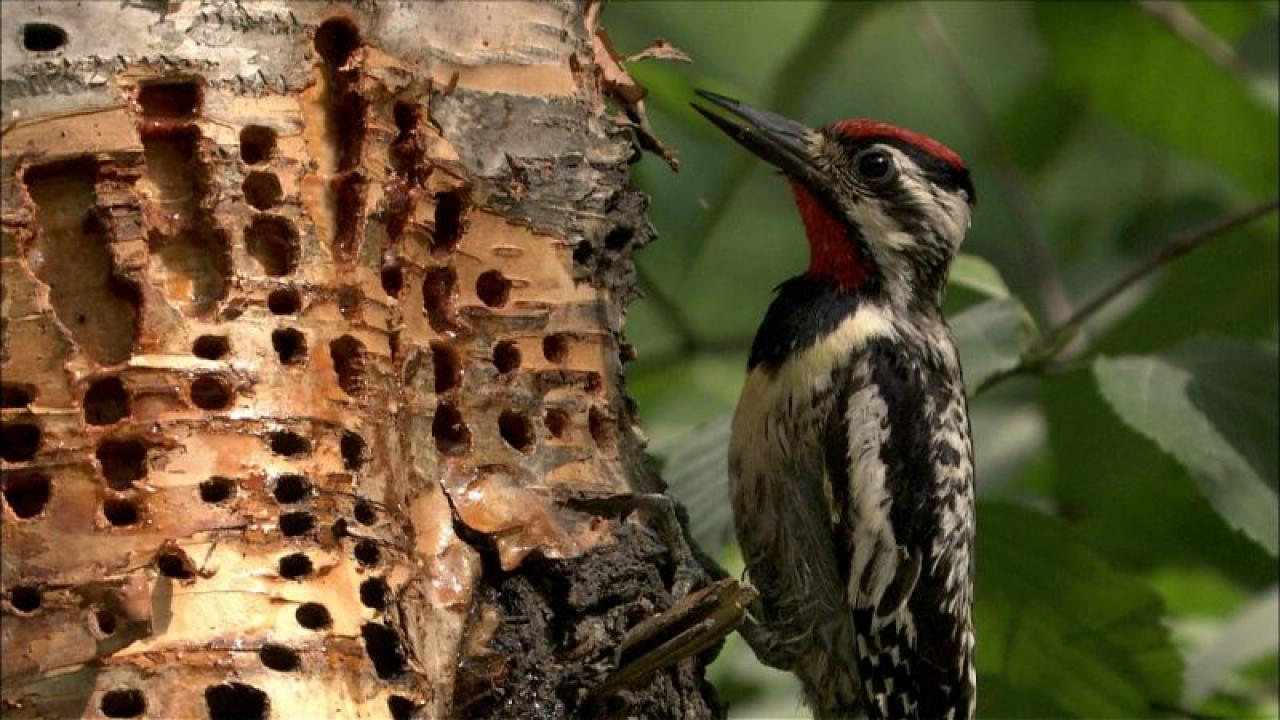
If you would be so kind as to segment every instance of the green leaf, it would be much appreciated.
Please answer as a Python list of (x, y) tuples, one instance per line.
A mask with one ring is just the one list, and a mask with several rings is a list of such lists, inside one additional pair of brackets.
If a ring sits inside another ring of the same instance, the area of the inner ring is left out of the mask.
[(1193, 708), (1200, 706), (1221, 683), (1235, 670), (1257, 660), (1276, 653), (1276, 639), (1280, 632), (1280, 585), (1260, 594), (1232, 618), (1224, 623), (1214, 635), (1188, 653), (1184, 697), (1184, 704)]
[[(1074, 531), (1057, 519), (1017, 506), (1000, 503), (981, 503), (978, 511), (976, 608), (979, 717), (1147, 717), (1153, 715), (1152, 704), (1174, 705), (1180, 694), (1180, 659), (1162, 622), (1163, 607), (1159, 597), (1140, 581), (1111, 567), (1089, 549)], [(981, 689), (989, 684), (999, 691), (988, 700)]]
[(1217, 64), (1171, 32), (1134, 3), (1053, 2), (1035, 5), (1039, 29), (1050, 51), (1050, 66), (1055, 78), (1069, 91), (1080, 94), (1093, 109), (1115, 119), (1132, 131), (1157, 142), (1212, 162), (1254, 191), (1270, 194), (1277, 188), (1277, 114), (1249, 89), (1247, 81)]
[(971, 391), (979, 387), (990, 376), (1016, 366), (1022, 353), (1035, 331), (1033, 322), (1023, 306), (1015, 298), (1007, 297), (1002, 299), (991, 299), (970, 308), (948, 319), (958, 346), (967, 386)]
[(1095, 551), (1126, 572), (1147, 574), (1165, 569), (1211, 569), (1246, 587), (1257, 588), (1275, 582), (1275, 559), (1248, 537), (1232, 529), (1210, 504), (1189, 473), (1177, 461), (1121, 421), (1102, 398), (1092, 373), (1086, 368), (1046, 376), (1039, 381), (1048, 422), (1050, 449), (1048, 486), (1057, 507)]
[(1126, 424), (1152, 440), (1191, 471), (1209, 501), (1225, 519), (1275, 556), (1280, 529), (1280, 512), (1277, 495), (1277, 406), (1280, 401), (1277, 379), (1278, 358), (1276, 345), (1253, 341), (1193, 339), (1161, 355), (1102, 357), (1094, 362), (1094, 373), (1103, 395)]
[(1009, 290), (999, 272), (990, 262), (978, 256), (967, 254), (959, 254), (952, 265), (949, 282), (969, 289), (991, 298), (1001, 299), (1009, 297)]
[[(1280, 319), (1280, 247), (1275, 240), (1280, 227), (1274, 214), (1203, 245), (1193, 255), (1168, 266), (1152, 284), (1151, 291), (1137, 307), (1104, 330), (1095, 325), (1095, 331), (1105, 333), (1095, 338), (1095, 349), (1106, 354), (1154, 353), (1198, 334), (1233, 336), (1271, 337)], [(1138, 241), (1148, 249), (1143, 254), (1165, 244), (1176, 231), (1199, 226), (1228, 214), (1234, 209), (1217, 203), (1206, 205), (1191, 194), (1173, 196), (1144, 210), (1145, 220), (1133, 219), (1126, 227), (1144, 238)], [(1196, 215), (1187, 215), (1181, 211), (1198, 205), (1202, 208)], [(1113, 266), (1106, 274), (1116, 274)]]

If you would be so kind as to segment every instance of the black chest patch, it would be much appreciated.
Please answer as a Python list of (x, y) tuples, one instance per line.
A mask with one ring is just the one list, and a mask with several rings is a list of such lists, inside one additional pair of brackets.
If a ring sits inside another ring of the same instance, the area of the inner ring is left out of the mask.
[(792, 355), (811, 346), (834, 329), (857, 309), (858, 295), (840, 291), (832, 280), (813, 278), (803, 275), (789, 279), (777, 287), (777, 295), (771, 304), (753, 342), (749, 360), (749, 370), (762, 364), (771, 372), (776, 371)]

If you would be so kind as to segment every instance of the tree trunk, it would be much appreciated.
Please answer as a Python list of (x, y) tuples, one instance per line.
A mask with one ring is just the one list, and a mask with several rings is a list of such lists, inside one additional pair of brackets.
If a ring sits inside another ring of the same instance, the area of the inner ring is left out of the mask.
[(650, 238), (642, 197), (627, 185), (633, 135), (607, 109), (593, 40), (596, 8), (583, 2), (262, 2), (3, 2), (3, 52), (3, 713), (5, 717), (704, 717), (722, 712), (701, 671), (709, 653), (675, 662), (626, 689), (601, 693), (630, 631), (672, 606), (684, 539), (633, 499), (661, 488), (648, 472), (622, 382), (624, 305), (633, 296), (630, 251)]

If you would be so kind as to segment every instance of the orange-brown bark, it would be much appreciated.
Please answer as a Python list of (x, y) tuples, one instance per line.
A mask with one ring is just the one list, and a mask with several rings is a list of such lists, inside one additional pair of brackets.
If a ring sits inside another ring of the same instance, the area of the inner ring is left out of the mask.
[[(65, 30), (65, 45), (6, 49), (3, 154), (3, 552), (3, 709), (6, 717), (433, 717), (580, 712), (626, 630), (670, 604), (671, 541), (627, 513), (594, 513), (574, 500), (652, 492), (621, 385), (621, 329), (632, 247), (647, 237), (640, 198), (625, 187), (631, 142), (606, 113), (583, 6), (573, 3), (361, 3), (353, 7), (299, 2), (226, 7), (4, 4), (5, 27), (44, 22)], [(717, 707), (691, 659), (641, 688), (594, 706), (602, 712), (708, 714)], [(541, 613), (532, 624), (511, 613)]]

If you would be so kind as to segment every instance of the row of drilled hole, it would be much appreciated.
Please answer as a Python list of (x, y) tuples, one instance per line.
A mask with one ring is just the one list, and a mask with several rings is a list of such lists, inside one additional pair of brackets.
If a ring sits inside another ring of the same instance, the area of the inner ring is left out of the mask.
[[(266, 694), (253, 686), (238, 682), (229, 682), (207, 687), (204, 696), (211, 720), (250, 719), (264, 718), (268, 716), (269, 700)], [(128, 688), (111, 690), (103, 694), (99, 706), (104, 716), (110, 718), (130, 718), (142, 716), (147, 707), (145, 695), (139, 689)], [(388, 700), (388, 708), (394, 720), (406, 720), (412, 716), (417, 706), (407, 697), (393, 695)], [(259, 652), (264, 664), (276, 670), (289, 671), (281, 667), (273, 667), (272, 662), (288, 666), (289, 659), (275, 654), (274, 646), (266, 646)]]
[[(433, 268), (427, 272), (423, 284), (424, 308), (429, 316), (445, 312), (445, 306), (452, 301), (454, 287), (456, 283), (456, 272), (450, 267), (443, 266)], [(482, 272), (477, 278), (475, 288), (477, 295), (485, 305), (496, 308), (505, 306), (509, 300), (512, 282), (496, 269)], [(403, 289), (403, 270), (398, 260), (384, 265), (381, 271), (381, 280), (384, 291), (391, 297), (399, 297)]]
[[(290, 258), (292, 248), (290, 226), (283, 218), (256, 219), (246, 234), (251, 253), (260, 260), (268, 274), (280, 275), (290, 273), (297, 261)], [(217, 718), (234, 716), (265, 717), (267, 710), (267, 696), (259, 690), (239, 682), (207, 687), (205, 694), (211, 717)], [(380, 676), (394, 675), (404, 668), (395, 633), (383, 626), (369, 622), (363, 629), (366, 648)], [(340, 65), (358, 42), (354, 27), (344, 20), (326, 22), (317, 34), (317, 46), (331, 66)], [(136, 689), (112, 690), (103, 696), (101, 710), (109, 717), (135, 717), (145, 711), (145, 696)], [(281, 193), (277, 177), (264, 173), (251, 173), (245, 184), (246, 199), (261, 210), (278, 204)], [(28, 49), (51, 49), (65, 43), (65, 32), (53, 25), (39, 24), (24, 29), (24, 42)], [(260, 654), (265, 665), (278, 670), (295, 670), (299, 664), (296, 653), (282, 646), (266, 645)], [(313, 629), (328, 627), (332, 622), (323, 606), (312, 602), (299, 607), (297, 617), (300, 624)], [(249, 143), (242, 142), (242, 156), (249, 164), (269, 157), (271, 151), (255, 144), (251, 134)], [(387, 702), (394, 718), (408, 717), (415, 705), (407, 698), (393, 695)], [(169, 555), (160, 557), (158, 564), (166, 574), (190, 573), (184, 562)], [(366, 590), (370, 580), (361, 586), (361, 597), (369, 606), (385, 604), (385, 590)], [(212, 387), (198, 389), (193, 383), (192, 398), (218, 395)], [(207, 487), (202, 483), (202, 497), (223, 494), (217, 483)], [(357, 559), (376, 561), (376, 556), (356, 545)], [(352, 364), (351, 353), (342, 361), (335, 351), (335, 365)], [(58, 41), (50, 47), (40, 47), (43, 38), (57, 37)], [(282, 516), (282, 531), (291, 534), (286, 518), (296, 514)], [(273, 335), (273, 343), (284, 360), (280, 345)], [(113, 410), (117, 420), (128, 412)], [(121, 385), (112, 391), (119, 396), (124, 389)], [(266, 136), (274, 145), (274, 133)], [(361, 514), (357, 507), (357, 521)]]
[[(386, 680), (405, 670), (405, 659), (395, 632), (380, 623), (366, 622), (361, 631), (366, 651), (378, 675)], [(252, 686), (240, 684), (236, 689), (224, 684), (205, 690), (211, 717), (250, 716), (266, 707), (266, 695)], [(102, 710), (109, 717), (135, 717), (145, 709), (145, 698), (137, 689), (112, 690), (103, 696)], [(265, 667), (280, 672), (296, 672), (302, 668), (302, 658), (296, 650), (280, 644), (268, 643), (259, 648), (259, 658)], [(277, 477), (272, 493), (278, 503), (288, 505), (305, 501), (313, 492), (311, 482), (297, 473)], [(306, 602), (295, 608), (295, 620), (306, 629), (320, 632), (332, 626), (332, 616), (322, 603)], [(365, 606), (380, 612), (386, 608), (389, 589), (384, 578), (370, 577), (359, 585), (359, 598)], [(161, 574), (178, 579), (190, 578), (194, 572), (185, 554), (171, 550), (157, 556), (156, 565)], [(304, 553), (294, 553), (280, 558), (278, 569), (284, 579), (298, 580), (311, 574), (314, 566)], [(304, 512), (290, 511), (279, 516), (282, 535), (293, 537), (310, 532), (314, 527), (314, 516)], [(212, 478), (201, 485), (203, 499), (220, 502), (230, 496), (233, 483), (225, 478)], [(354, 555), (361, 566), (372, 566), (381, 562), (381, 551), (376, 542), (361, 538), (354, 547)], [(369, 526), (377, 522), (377, 511), (371, 502), (361, 500), (354, 506), (353, 515), (357, 523)], [(409, 717), (415, 707), (412, 701), (402, 696), (392, 696), (388, 701), (393, 718)], [(359, 439), (358, 435), (351, 433), (344, 436), (344, 460), (354, 457), (364, 447), (355, 448), (352, 438)], [(335, 524), (335, 536), (345, 535), (345, 525)], [(109, 714), (109, 709), (115, 712), (132, 709), (134, 714)], [(34, 590), (24, 587), (21, 592), (29, 598)], [(348, 469), (360, 463), (347, 461)]]
[[(135, 483), (147, 475), (146, 444), (137, 438), (109, 438), (101, 441), (95, 452), (108, 488), (116, 492), (127, 492), (135, 487)], [(3, 495), (7, 504), (19, 519), (28, 519), (38, 516), (48, 503), (52, 490), (49, 476), (42, 471), (21, 470), (5, 472), (3, 482)], [(272, 453), (288, 457), (304, 455), (311, 451), (310, 441), (293, 431), (276, 431), (267, 436)], [(140, 519), (136, 507), (131, 500), (115, 496), (104, 499), (103, 515), (111, 526), (135, 525)], [(366, 442), (356, 433), (344, 430), (339, 443), (344, 465), (348, 470), (358, 471), (368, 458)], [(217, 490), (201, 486), (201, 496), (217, 496)], [(26, 427), (38, 429), (33, 425), (20, 425)]]
[[(238, 682), (229, 682), (207, 687), (204, 694), (210, 720), (251, 719), (268, 717), (269, 699), (264, 692), (250, 685)], [(142, 691), (134, 688), (108, 690), (101, 698), (99, 706), (103, 716), (110, 718), (131, 718), (143, 716), (147, 707), (146, 698)], [(289, 667), (289, 657), (276, 652), (281, 646), (264, 646), (259, 654), (264, 664), (274, 670), (289, 671), (297, 668)], [(405, 697), (393, 695), (388, 700), (388, 708), (394, 720), (405, 720), (411, 717), (416, 709), (415, 703)]]
[[(95, 381), (86, 392), (83, 402), (83, 410), (87, 424), (100, 426), (114, 424), (130, 413), (130, 396), (119, 377), (107, 377)], [(340, 387), (354, 395), (363, 387), (364, 351), (363, 344), (348, 335), (330, 342), (330, 349)], [(0, 458), (9, 462), (30, 461), (37, 453), (43, 437), (37, 424), (27, 422), (9, 422), (0, 426)], [(193, 404), (206, 411), (226, 408), (231, 402), (231, 389), (226, 380), (216, 375), (206, 374), (198, 376), (192, 381), (189, 392)], [(272, 344), (283, 364), (298, 364), (304, 359), (306, 351), (306, 337), (297, 329), (284, 328), (273, 331)], [(203, 359), (214, 360), (221, 359), (230, 351), (229, 343), (224, 336), (205, 335), (197, 338), (192, 347), (193, 354)], [(17, 386), (8, 385), (12, 406), (23, 406), (30, 402)]]
[[(146, 445), (139, 439), (105, 439), (99, 445), (96, 454), (108, 487), (117, 492), (125, 492), (146, 475)], [(50, 480), (46, 474), (36, 471), (6, 472), (3, 490), (6, 502), (20, 519), (35, 517), (43, 510), (51, 494)], [(438, 407), (433, 421), (432, 430), (439, 452), (452, 455), (465, 453), (470, 448), (471, 432), (457, 406), (443, 401)], [(527, 417), (513, 409), (500, 413), (498, 421), (499, 434), (508, 445), (520, 452), (529, 453), (535, 444), (535, 432)], [(614, 451), (616, 424), (604, 411), (593, 407), (588, 411), (588, 429), (593, 439), (602, 450)], [(137, 508), (129, 498), (109, 497), (104, 500), (103, 515), (111, 526), (135, 525), (139, 520)], [(310, 452), (310, 440), (290, 430), (271, 433), (269, 442), (273, 453), (288, 457), (304, 455)], [(341, 442), (342, 456), (349, 469), (357, 469), (363, 462), (365, 448), (363, 440), (353, 433), (345, 433)], [(571, 420), (569, 413), (561, 408), (547, 408), (543, 422), (552, 437), (562, 439), (568, 431)], [(217, 485), (206, 487), (202, 484), (200, 493), (208, 501), (222, 501)]]
[[(335, 79), (361, 41), (356, 27), (346, 19), (336, 18), (325, 22), (317, 29), (315, 47), (324, 61), (330, 83), (336, 83)], [(393, 677), (405, 669), (405, 659), (395, 632), (382, 624), (365, 623), (361, 629), (366, 651), (381, 678)], [(340, 346), (330, 345), (340, 384), (349, 394), (356, 394), (361, 388), (352, 379), (362, 381), (364, 361), (363, 347), (350, 337), (339, 339)], [(311, 489), (303, 477), (294, 475), (279, 478), (273, 491), (278, 502), (287, 503), (303, 501)], [(303, 603), (294, 614), (300, 625), (314, 631), (329, 627), (332, 621), (327, 609), (317, 603)], [(260, 654), (264, 664), (274, 669), (285, 671), (297, 670), (301, 663), (293, 651), (279, 646), (265, 646)], [(451, 245), (456, 242), (456, 233), (449, 230), (448, 223), (460, 224), (461, 206), (452, 209), (446, 202), (437, 202), (437, 238)], [(360, 600), (367, 606), (380, 611), (385, 607), (387, 591), (385, 581), (379, 578), (368, 578), (360, 586)], [(300, 552), (280, 559), (279, 571), (282, 577), (296, 579), (311, 574), (310, 560)], [(381, 550), (373, 540), (359, 539), (354, 546), (354, 555), (361, 566), (372, 566), (381, 561)], [(309, 529), (313, 522), (298, 522), (290, 518), (311, 517), (297, 513), (286, 513), (280, 517), (281, 532), (290, 536), (294, 531)], [(393, 718), (407, 718), (415, 705), (408, 698), (393, 696), (388, 701)], [(382, 276), (383, 287), (390, 293), (399, 291), (404, 277), (397, 266), (392, 270), (384, 268)], [(355, 520), (369, 525), (377, 519), (372, 504), (361, 500), (354, 509)], [(258, 712), (241, 713), (252, 717), (265, 714), (266, 695), (253, 688), (243, 685), (239, 693), (258, 698)], [(461, 377), (455, 355), (454, 372)]]
[[(291, 235), (287, 222), (280, 218), (266, 218), (251, 226), (249, 233), (250, 244), (259, 246), (261, 251), (253, 253), (258, 257), (280, 258), (291, 244), (287, 241)], [(497, 307), (505, 304), (511, 284), (497, 271), (488, 271), (477, 280), (477, 292), (485, 303)], [(215, 378), (202, 377), (193, 384), (192, 395), (197, 405), (207, 409), (222, 407), (229, 401), (229, 394)], [(521, 446), (528, 443), (518, 438), (529, 435), (527, 421), (517, 414), (505, 413), (500, 421), (505, 438), (515, 446)], [(286, 260), (275, 259), (263, 263), (269, 274), (285, 274), (292, 268), (293, 262)], [(508, 367), (518, 364), (518, 351), (511, 345), (508, 350), (516, 352), (515, 363), (511, 362), (511, 352), (497, 354), (495, 361)], [(560, 434), (555, 430), (564, 424), (555, 413), (562, 412), (553, 410), (548, 413), (548, 424), (554, 434)], [(273, 337), (273, 344), (285, 355), (280, 346), (295, 344), (286, 339), (282, 342)], [(555, 355), (555, 351), (547, 351), (549, 360)], [(289, 522), (283, 524), (288, 535)]]
[[(431, 348), (435, 373), (435, 389), (438, 395), (459, 388), (462, 378), (462, 369), (461, 360), (456, 350), (448, 344), (441, 342), (431, 342)], [(508, 374), (518, 370), (522, 361), (522, 356), (517, 344), (512, 341), (501, 341), (494, 345), (492, 361), (499, 373)], [(569, 342), (567, 334), (554, 334), (544, 338), (542, 345), (544, 357), (550, 362), (561, 364), (567, 359)]]
[[(431, 430), (438, 450), (445, 455), (460, 455), (470, 450), (471, 432), (457, 407), (448, 401), (438, 404)], [(525, 415), (515, 410), (505, 410), (500, 415), (498, 421), (499, 434), (510, 447), (522, 453), (531, 453), (535, 443), (535, 434), (531, 423)], [(593, 439), (602, 450), (609, 452), (616, 450), (616, 423), (601, 409), (593, 407), (588, 411), (588, 428)], [(571, 417), (567, 411), (559, 408), (549, 408), (544, 412), (543, 423), (552, 437), (562, 439), (570, 429)]]
[[(450, 254), (456, 247), (462, 233), (462, 215), (466, 205), (460, 192), (441, 192), (436, 195), (435, 230), (431, 239), (431, 250), (434, 255), (440, 256)], [(433, 311), (432, 303), (448, 303), (456, 279), (451, 268), (441, 267), (432, 270), (424, 281), (424, 305), (429, 314)], [(489, 306), (497, 306), (505, 303), (509, 294), (510, 282), (494, 270), (477, 280), (477, 293)], [(404, 274), (401, 262), (398, 258), (389, 258), (383, 265), (380, 272), (381, 284), (387, 295), (398, 299), (404, 288)], [(431, 292), (438, 287), (439, 291)]]

